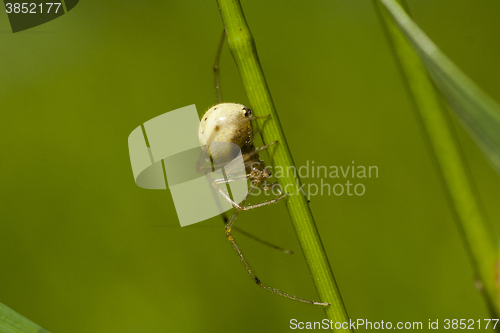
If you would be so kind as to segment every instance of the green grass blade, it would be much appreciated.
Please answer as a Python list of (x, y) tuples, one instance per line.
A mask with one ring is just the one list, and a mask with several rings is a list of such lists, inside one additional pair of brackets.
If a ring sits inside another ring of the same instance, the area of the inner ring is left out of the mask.
[(0, 304), (0, 332), (5, 333), (50, 333), (50, 332), (29, 320), (8, 307), (1, 303)]
[(500, 175), (500, 105), (486, 94), (445, 55), (439, 49), (398, 4), (396, 0), (380, 0), (384, 5), (419, 55), (425, 66), (461, 123), (485, 154)]
[(423, 33), (406, 13), (398, 1), (392, 0), (374, 0), (375, 7), (379, 10), (380, 15), (412, 100), (433, 153), (455, 214), (458, 227), (482, 293), (493, 317), (497, 319), (499, 314), (497, 280), (498, 249), (492, 230), (483, 213), (466, 162), (462, 153), (447, 109), (429, 74), (430, 72), (437, 85), (462, 119), (462, 123), (480, 140), (482, 146), (487, 147), (486, 153), (492, 161), (496, 161), (498, 147), (495, 142), (500, 132), (494, 133), (493, 129), (498, 125), (495, 113), (498, 106), (482, 92), (449, 61)]
[[(218, 3), (227, 33), (229, 47), (238, 69), (253, 111), (256, 116), (272, 115), (266, 120), (260, 120), (259, 124), (266, 142), (278, 141), (278, 143), (270, 148), (271, 161), (276, 169), (287, 170), (295, 166), (283, 131), (262, 69), (258, 58), (254, 40), (244, 17), (243, 11), (238, 0), (219, 0)], [(292, 172), (284, 172), (285, 176), (279, 177), (279, 182), (283, 189), (291, 194), (285, 201), (296, 234), (311, 275), (322, 302), (327, 302), (332, 305), (324, 307), (327, 318), (335, 322), (348, 322), (349, 320), (338, 288), (306, 198), (299, 189), (301, 183), (299, 177)], [(352, 330), (346, 329), (338, 332), (349, 332)]]

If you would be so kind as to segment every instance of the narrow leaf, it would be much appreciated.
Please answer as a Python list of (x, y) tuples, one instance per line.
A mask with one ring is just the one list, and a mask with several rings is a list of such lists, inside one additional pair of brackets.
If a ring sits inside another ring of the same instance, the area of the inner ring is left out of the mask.
[(387, 9), (395, 21), (406, 36), (420, 57), (425, 66), (461, 123), (482, 150), (492, 164), (496, 171), (500, 174), (500, 105), (486, 94), (445, 55), (439, 49), (436, 45), (418, 26), (395, 0), (379, 0)]
[(38, 325), (1, 303), (0, 304), (0, 332), (5, 333), (50, 333), (50, 332)]

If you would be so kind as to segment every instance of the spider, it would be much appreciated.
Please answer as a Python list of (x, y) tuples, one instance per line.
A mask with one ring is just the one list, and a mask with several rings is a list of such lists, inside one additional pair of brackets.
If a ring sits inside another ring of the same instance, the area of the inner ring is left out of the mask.
[[(232, 151), (223, 145), (218, 149), (211, 149), (211, 144), (228, 142), (237, 145), (241, 150), (246, 173), (243, 177), (251, 182), (246, 197), (240, 202), (236, 202), (224, 191), (218, 186), (236, 180), (233, 176), (230, 180), (226, 177), (213, 180), (212, 185), (217, 192), (236, 209), (229, 219), (222, 213), (225, 224), (225, 233), (228, 240), (232, 245), (250, 275), (257, 285), (271, 292), (290, 299), (306, 303), (325, 306), (330, 304), (300, 298), (263, 284), (246, 260), (231, 231), (236, 228), (234, 224), (240, 212), (266, 206), (277, 202), (285, 198), (289, 194), (281, 192), (276, 182), (269, 186), (267, 182), (271, 174), (258, 154), (279, 142), (275, 141), (258, 148), (254, 146), (252, 121), (261, 118), (266, 118), (270, 116), (257, 117), (252, 115), (252, 111), (247, 107), (241, 104), (231, 103), (221, 103), (221, 97), (219, 79), (219, 60), (221, 51), (225, 38), (225, 31), (223, 31), (214, 66), (214, 75), (217, 99), (219, 103), (208, 110), (202, 117), (199, 128), (199, 137), (200, 145), (204, 148), (198, 164), (198, 171), (202, 170), (202, 163), (209, 158), (213, 162), (214, 160), (228, 162), (235, 156)], [(246, 204), (256, 187), (265, 191), (276, 190), (278, 194), (276, 198), (256, 204)], [(266, 242), (238, 229), (242, 233), (270, 246), (288, 253), (292, 252)]]

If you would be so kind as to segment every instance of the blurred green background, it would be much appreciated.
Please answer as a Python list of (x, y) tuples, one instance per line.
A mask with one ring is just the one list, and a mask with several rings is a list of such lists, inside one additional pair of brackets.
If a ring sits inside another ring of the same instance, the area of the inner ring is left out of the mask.
[[(188, 227), (180, 228), (169, 191), (143, 190), (134, 184), (126, 140), (130, 132), (143, 122), (168, 111), (195, 103), (200, 113), (215, 103), (212, 67), (222, 25), (215, 1), (82, 1), (70, 13), (41, 26), (13, 35), (6, 14), (0, 17), (0, 125), (2, 158), (0, 168), (0, 301), (52, 332), (289, 332), (289, 320), (318, 321), (325, 317), (321, 308), (284, 299), (255, 286), (225, 238), (219, 217)], [(416, 321), (489, 318), (482, 298), (475, 289), (473, 275), (443, 190), (371, 1), (241, 1), (297, 167), (309, 161), (325, 166), (374, 165), (379, 167), (379, 178), (363, 180), (365, 196), (315, 196), (310, 204), (350, 317), (378, 321)], [(500, 102), (500, 46), (498, 42), (500, 3), (496, 0), (410, 0), (408, 4), (416, 21), (453, 61), (496, 100)], [(297, 252), (291, 257), (241, 236), (237, 239), (262, 282), (305, 298), (318, 299), (284, 207), (282, 203), (239, 215), (239, 227)], [(500, 180), (475, 145), (457, 124), (458, 131), (489, 220), (498, 229)], [(241, 82), (226, 45), (220, 62), (224, 101), (248, 103)], [(319, 183), (319, 179), (304, 179), (305, 183)], [(327, 180), (332, 185), (346, 180)]]

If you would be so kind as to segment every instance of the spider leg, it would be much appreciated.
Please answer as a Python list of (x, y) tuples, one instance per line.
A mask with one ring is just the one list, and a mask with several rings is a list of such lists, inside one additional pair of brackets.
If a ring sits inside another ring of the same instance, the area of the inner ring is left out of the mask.
[(233, 225), (232, 230), (235, 230), (244, 235), (252, 239), (265, 245), (280, 251), (284, 253), (290, 254), (294, 254), (295, 253), (291, 250), (286, 249), (262, 239), (240, 228)]
[(224, 43), (226, 35), (226, 33), (225, 29), (224, 29), (220, 40), (213, 68), (214, 74), (214, 82), (215, 84), (216, 98), (219, 105), (222, 101), (220, 86), (220, 69), (219, 64), (221, 53)]
[(275, 141), (271, 143), (255, 149), (252, 151), (244, 155), (246, 161), (247, 160), (254, 156), (260, 152), (264, 150), (277, 143), (279, 141)]
[[(291, 250), (286, 249), (274, 244), (260, 238), (240, 228), (236, 227), (233, 226), (232, 229), (237, 231), (250, 238), (254, 240), (270, 247), (281, 251), (285, 253), (291, 254), (295, 253)], [(228, 183), (236, 179), (224, 179), (220, 178), (222, 179), (216, 179), (212, 182), (214, 182), (217, 184)], [(220, 214), (220, 215), (223, 220), (225, 225), (229, 222), (229, 219), (225, 213), (226, 212), (224, 212)], [(281, 190), (280, 192), (278, 188), (278, 190), (281, 195)]]
[(278, 188), (279, 184), (280, 183), (276, 182), (271, 185), (262, 184), (262, 189), (265, 191), (272, 191), (276, 186), (276, 189), (280, 196), (282, 193), (279, 187)]
[[(256, 130), (255, 130), (259, 135), (261, 138), (262, 142), (264, 146), (260, 148), (256, 149), (259, 152), (264, 150), (278, 142), (279, 141), (275, 141), (269, 144), (266, 144), (266, 142), (264, 138), (261, 130), (257, 122), (256, 125)], [(269, 153), (268, 152), (268, 157), (270, 157)], [(266, 116), (270, 116), (270, 113), (269, 115)], [(265, 123), (264, 124), (265, 126)]]
[(213, 180), (213, 183), (217, 184), (226, 184), (230, 182), (236, 181), (243, 180), (247, 179), (249, 175), (247, 173), (246, 175), (236, 176), (234, 176), (230, 178), (218, 178)]
[[(233, 200), (223, 191), (217, 185), (217, 183), (211, 182), (214, 187), (224, 198), (226, 200), (235, 208), (239, 211), (244, 211), (253, 209), (271, 204), (275, 203), (282, 199), (288, 195), (288, 193), (283, 194), (277, 198), (262, 202), (262, 203), (251, 205), (245, 206), (237, 203)], [(221, 179), (219, 183), (223, 183), (226, 181)], [(246, 199), (250, 195), (251, 191), (248, 192)]]
[(244, 265), (247, 271), (250, 275), (256, 284), (264, 289), (279, 295), (293, 300), (298, 301), (305, 303), (317, 305), (326, 306), (330, 305), (330, 303), (322, 302), (318, 302), (310, 300), (303, 299), (287, 293), (281, 291), (275, 288), (273, 288), (262, 283), (248, 263), (241, 251), (234, 238), (230, 232), (226, 230), (226, 235), (228, 239), (237, 253), (240, 259)]
[[(326, 306), (330, 305), (329, 303), (319, 302), (308, 300), (303, 299), (283, 292), (279, 290), (266, 285), (262, 283), (248, 263), (239, 247), (236, 242), (233, 235), (231, 233), (231, 227), (240, 211), (236, 210), (231, 217), (231, 218), (225, 229), (226, 236), (229, 241), (237, 253), (241, 261), (244, 265), (247, 271), (250, 275), (256, 284), (262, 288), (279, 295), (290, 299), (310, 304)], [(242, 202), (242, 204), (245, 204), (251, 194), (253, 187)]]

